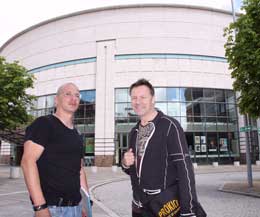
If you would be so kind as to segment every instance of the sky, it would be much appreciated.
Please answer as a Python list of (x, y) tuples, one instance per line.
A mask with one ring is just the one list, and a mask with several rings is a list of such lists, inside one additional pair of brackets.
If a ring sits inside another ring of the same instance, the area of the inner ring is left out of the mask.
[[(231, 0), (1, 0), (0, 13), (0, 47), (9, 39), (13, 36), (27, 28), (40, 22), (59, 16), (75, 12), (93, 8), (116, 5), (138, 4), (143, 3), (170, 3), (196, 5), (211, 7), (220, 9), (231, 10)], [(233, 0), (237, 12), (239, 10), (242, 0)]]

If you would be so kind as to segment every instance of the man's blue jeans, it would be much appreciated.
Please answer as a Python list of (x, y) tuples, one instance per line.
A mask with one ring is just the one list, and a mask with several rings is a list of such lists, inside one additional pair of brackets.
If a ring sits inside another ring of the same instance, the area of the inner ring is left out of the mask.
[(76, 206), (61, 206), (63, 207), (57, 206), (48, 206), (50, 212), (52, 217), (81, 217), (82, 215), (82, 206), (80, 205)]

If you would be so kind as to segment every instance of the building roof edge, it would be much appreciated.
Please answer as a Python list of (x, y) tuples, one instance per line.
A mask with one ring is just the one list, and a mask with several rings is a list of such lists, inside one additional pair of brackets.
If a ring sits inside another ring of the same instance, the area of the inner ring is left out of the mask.
[[(213, 7), (199, 6), (190, 5), (178, 4), (166, 4), (161, 3), (153, 4), (149, 3), (151, 4), (139, 4), (119, 5), (109, 6), (83, 10), (63, 15), (59, 16), (49, 19), (43, 21), (29, 27), (19, 32), (6, 41), (0, 48), (0, 53), (13, 41), (17, 38), (26, 33), (41, 26), (45, 25), (49, 23), (53, 22), (67, 18), (76, 16), (88, 13), (92, 13), (100, 11), (111, 10), (116, 9), (133, 8), (137, 8), (158, 7), (166, 7), (181, 8), (185, 8), (203, 10), (228, 14), (232, 15), (232, 12), (227, 10), (212, 8)], [(239, 13), (236, 14), (239, 15)]]

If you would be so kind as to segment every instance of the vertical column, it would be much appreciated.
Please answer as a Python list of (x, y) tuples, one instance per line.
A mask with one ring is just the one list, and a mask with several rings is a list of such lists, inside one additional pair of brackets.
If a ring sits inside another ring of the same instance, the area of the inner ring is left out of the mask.
[(98, 41), (97, 44), (96, 82), (96, 97), (95, 120), (95, 166), (111, 166), (113, 163), (115, 146), (114, 141), (114, 87), (113, 83), (114, 79), (114, 73), (113, 66), (114, 62), (115, 46), (115, 40), (107, 40), (105, 41)]

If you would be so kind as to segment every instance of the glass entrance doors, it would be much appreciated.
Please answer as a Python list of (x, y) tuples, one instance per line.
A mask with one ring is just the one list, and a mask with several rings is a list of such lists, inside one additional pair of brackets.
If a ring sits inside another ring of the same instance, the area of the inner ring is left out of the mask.
[(116, 138), (117, 138), (116, 141), (115, 158), (115, 163), (118, 165), (122, 164), (121, 163), (122, 158), (124, 153), (127, 151), (128, 147), (128, 133), (117, 133)]

